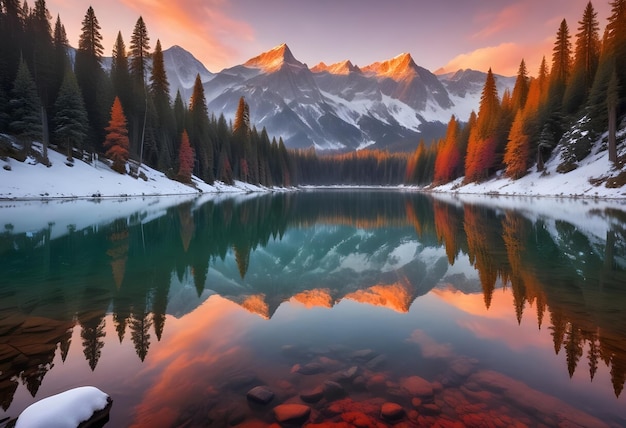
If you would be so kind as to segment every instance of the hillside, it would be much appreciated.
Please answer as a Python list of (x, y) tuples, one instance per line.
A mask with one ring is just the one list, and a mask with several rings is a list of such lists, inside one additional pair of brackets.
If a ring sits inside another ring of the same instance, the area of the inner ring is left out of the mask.
[[(48, 150), (48, 157), (51, 165), (48, 167), (39, 162), (37, 154), (41, 152), (41, 145), (36, 142), (33, 146), (34, 156), (29, 156), (23, 163), (11, 157), (0, 157), (0, 199), (30, 199), (120, 197), (160, 195), (198, 195), (204, 193), (221, 193), (234, 192), (243, 193), (268, 190), (247, 183), (237, 182), (231, 187), (218, 182), (210, 185), (194, 177), (192, 185), (187, 185), (167, 178), (165, 174), (151, 168), (144, 164), (139, 171), (145, 175), (145, 179), (120, 174), (112, 170), (107, 159), (100, 159), (89, 163), (75, 158), (73, 163), (68, 163), (65, 156), (53, 150)], [(3, 140), (7, 137), (0, 135)]]

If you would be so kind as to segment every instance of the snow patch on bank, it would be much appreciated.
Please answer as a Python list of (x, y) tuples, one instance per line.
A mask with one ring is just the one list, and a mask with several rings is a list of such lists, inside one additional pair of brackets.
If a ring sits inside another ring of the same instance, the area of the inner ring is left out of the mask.
[[(142, 164), (139, 172), (144, 174), (147, 179), (135, 178), (126, 174), (122, 175), (112, 170), (106, 160), (96, 160), (90, 163), (77, 159), (69, 167), (65, 155), (49, 149), (48, 156), (51, 166), (47, 166), (37, 162), (34, 158), (29, 157), (23, 163), (11, 158), (0, 159), (0, 199), (33, 199), (105, 197), (198, 194), (205, 193), (240, 193), (268, 191), (267, 188), (237, 181), (232, 187), (216, 181), (212, 186), (194, 177), (191, 186), (170, 179), (163, 173)], [(34, 149), (41, 151), (41, 144), (34, 143)]]

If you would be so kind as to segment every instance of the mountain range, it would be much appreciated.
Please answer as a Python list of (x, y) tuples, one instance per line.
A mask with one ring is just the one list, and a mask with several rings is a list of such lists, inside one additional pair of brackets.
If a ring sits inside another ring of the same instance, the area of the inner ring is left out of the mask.
[[(184, 100), (189, 100), (196, 76), (201, 76), (209, 111), (217, 115), (222, 114), (229, 120), (234, 118), (240, 97), (244, 97), (250, 108), (251, 123), (260, 129), (265, 126), (270, 136), (282, 137), (289, 148), (305, 148), (314, 147), (318, 150), (351, 151), (367, 147), (395, 151), (413, 150), (422, 137), (427, 143), (444, 135), (447, 123), (452, 115), (465, 122), (472, 110), (477, 111), (486, 73), (473, 70), (460, 70), (454, 73), (436, 75), (416, 63), (410, 54), (405, 53), (388, 60), (360, 67), (348, 60), (328, 65), (322, 62), (311, 68), (297, 59), (285, 43), (244, 62), (216, 73), (211, 72), (189, 52), (176, 45), (164, 51), (164, 60), (172, 97), (179, 91)], [(514, 86), (515, 77), (496, 76), (500, 94)]]

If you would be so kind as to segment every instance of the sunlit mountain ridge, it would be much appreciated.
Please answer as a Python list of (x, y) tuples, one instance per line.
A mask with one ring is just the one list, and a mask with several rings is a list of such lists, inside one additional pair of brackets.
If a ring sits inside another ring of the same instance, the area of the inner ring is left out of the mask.
[[(314, 147), (319, 150), (351, 151), (366, 147), (402, 151), (413, 151), (421, 137), (427, 141), (443, 136), (446, 124), (453, 114), (461, 121), (467, 120), (471, 111), (478, 109), (481, 89), (472, 83), (476, 76), (484, 82), (486, 74), (481, 72), (437, 76), (416, 63), (410, 54), (404, 53), (390, 59), (363, 66), (353, 64), (349, 59), (330, 65), (322, 62), (311, 68), (297, 59), (288, 46), (283, 43), (238, 65), (213, 73), (209, 72), (192, 54), (177, 46), (164, 51), (165, 67), (169, 79), (172, 99), (179, 90), (184, 99), (189, 99), (193, 85), (190, 77), (198, 74), (203, 84), (209, 112), (229, 118), (234, 116), (240, 97), (245, 97), (250, 107), (251, 123), (259, 129), (265, 127), (270, 135), (282, 137), (288, 147), (295, 148)], [(515, 78), (497, 76), (502, 93), (506, 87), (512, 89)], [(461, 85), (467, 88), (463, 92), (454, 89)]]

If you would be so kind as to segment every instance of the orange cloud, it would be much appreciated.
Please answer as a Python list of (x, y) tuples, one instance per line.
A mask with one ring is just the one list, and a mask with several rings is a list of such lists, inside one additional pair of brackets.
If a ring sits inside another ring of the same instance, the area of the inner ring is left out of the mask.
[[(182, 0), (173, 5), (172, 3), (154, 0), (120, 0), (125, 5), (142, 15), (150, 34), (158, 35), (166, 49), (169, 45), (178, 44), (189, 50), (212, 71), (218, 71), (225, 67), (230, 66), (238, 55), (238, 50), (234, 47), (254, 40), (253, 28), (247, 23), (231, 18), (227, 10), (229, 3), (224, 0)], [(151, 43), (156, 43), (156, 38)]]
[(528, 8), (528, 3), (517, 3), (509, 6), (495, 13), (483, 16), (481, 20), (489, 21), (490, 22), (473, 35), (473, 38), (483, 40), (493, 36), (505, 30), (508, 30), (520, 24), (523, 20), (522, 18)]
[(545, 56), (549, 65), (551, 60), (552, 45), (555, 41), (551, 39), (532, 45), (523, 45), (510, 42), (498, 45), (481, 48), (457, 56), (451, 60), (442, 68), (442, 72), (452, 72), (462, 69), (470, 68), (486, 72), (490, 67), (494, 73), (507, 76), (516, 76), (521, 60), (524, 59), (526, 63), (527, 69), (530, 75), (536, 75), (543, 56)]

